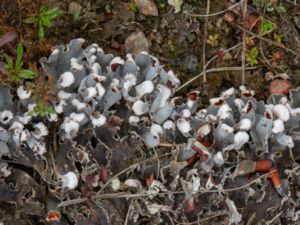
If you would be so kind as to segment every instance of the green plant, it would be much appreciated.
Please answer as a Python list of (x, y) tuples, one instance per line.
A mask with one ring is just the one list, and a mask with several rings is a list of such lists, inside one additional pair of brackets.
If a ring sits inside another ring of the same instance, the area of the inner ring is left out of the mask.
[(280, 34), (274, 34), (274, 39), (277, 43), (281, 43), (284, 36)]
[(258, 51), (257, 47), (255, 47), (251, 49), (250, 50), (247, 55), (247, 60), (250, 64), (252, 66), (257, 64), (257, 61)]
[[(55, 87), (54, 84), (52, 76), (46, 79), (44, 75), (42, 75), (38, 77), (36, 82), (35, 83), (31, 82), (26, 83), (27, 89), (31, 89), (32, 93), (32, 97), (35, 104), (35, 106), (33, 110), (29, 112), (29, 115), (33, 115), (33, 114), (37, 113), (41, 116), (45, 116), (45, 115), (54, 113), (54, 109), (50, 106), (52, 101), (53, 101), (53, 96)], [(40, 85), (36, 85), (37, 82)]]
[(277, 25), (268, 20), (263, 17), (262, 18), (261, 31), (261, 35), (263, 36), (276, 30), (277, 29)]
[(31, 70), (23, 68), (23, 64), (22, 59), (24, 51), (22, 43), (20, 42), (18, 45), (16, 54), (16, 58), (15, 61), (9, 56), (8, 55), (4, 55), (5, 59), (6, 62), (5, 67), (8, 73), (8, 77), (10, 81), (17, 83), (19, 83), (23, 80), (21, 79), (31, 79), (35, 77), (36, 75), (36, 73)]
[(209, 35), (207, 42), (207, 44), (212, 45), (210, 46), (214, 47), (218, 46), (219, 42), (218, 40), (219, 38), (219, 34), (212, 34), (214, 35)]
[(48, 8), (48, 6), (44, 6), (46, 5), (42, 6), (41, 6), (39, 10), (37, 15), (28, 17), (28, 18), (24, 20), (24, 22), (30, 24), (34, 24), (38, 29), (38, 36), (39, 40), (43, 40), (45, 36), (45, 30), (46, 26), (48, 29), (52, 24), (53, 20), (57, 17), (62, 15), (63, 13), (63, 11), (56, 7), (52, 8)]
[(28, 113), (28, 115), (32, 115), (31, 116), (35, 113), (37, 113), (41, 116), (43, 117), (44, 116), (48, 114), (52, 114), (55, 113), (54, 109), (46, 104), (47, 103), (44, 103), (42, 99), (34, 99), (35, 104), (36, 104), (33, 110)]
[(133, 2), (131, 2), (130, 4), (129, 2), (129, 7), (132, 11), (137, 12), (138, 11), (138, 7), (137, 3)]

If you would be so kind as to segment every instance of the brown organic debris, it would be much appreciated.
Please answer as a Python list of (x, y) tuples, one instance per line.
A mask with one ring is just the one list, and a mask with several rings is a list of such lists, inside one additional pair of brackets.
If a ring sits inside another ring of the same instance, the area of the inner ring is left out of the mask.
[(286, 80), (278, 79), (276, 79), (272, 81), (269, 86), (269, 92), (271, 95), (274, 94), (285, 94), (287, 95), (292, 87), (292, 83), (290, 81)]

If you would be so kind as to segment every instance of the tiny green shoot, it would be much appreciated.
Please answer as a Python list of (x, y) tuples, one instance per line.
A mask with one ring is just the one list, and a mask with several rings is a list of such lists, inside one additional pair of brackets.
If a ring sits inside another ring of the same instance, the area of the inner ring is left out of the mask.
[(130, 4), (129, 2), (129, 7), (132, 11), (137, 12), (138, 11), (138, 7), (137, 3), (133, 2), (131, 2)]
[(15, 61), (9, 56), (8, 55), (4, 55), (6, 63), (5, 66), (8, 72), (8, 76), (9, 80), (16, 83), (20, 83), (22, 79), (31, 79), (35, 77), (36, 75), (36, 73), (31, 70), (23, 68), (23, 64), (22, 60), (24, 51), (22, 43), (20, 42), (18, 45), (16, 53), (16, 57)]
[(261, 35), (263, 36), (272, 32), (276, 30), (277, 29), (277, 25), (268, 20), (263, 17), (262, 18), (261, 31)]
[(211, 34), (213, 35), (209, 35), (207, 42), (207, 44), (212, 45), (210, 46), (214, 47), (218, 46), (219, 42), (218, 40), (219, 38), (219, 34)]
[(39, 10), (37, 15), (28, 17), (28, 18), (24, 20), (24, 22), (29, 24), (33, 24), (37, 27), (38, 31), (38, 37), (40, 41), (44, 39), (45, 37), (45, 28), (49, 28), (51, 26), (54, 19), (62, 15), (63, 13), (63, 11), (56, 7), (52, 8), (47, 7), (49, 6), (43, 5), (45, 6), (41, 6)]
[(257, 61), (258, 51), (257, 47), (255, 47), (251, 49), (250, 50), (247, 55), (247, 60), (250, 64), (252, 66), (257, 64), (258, 63)]

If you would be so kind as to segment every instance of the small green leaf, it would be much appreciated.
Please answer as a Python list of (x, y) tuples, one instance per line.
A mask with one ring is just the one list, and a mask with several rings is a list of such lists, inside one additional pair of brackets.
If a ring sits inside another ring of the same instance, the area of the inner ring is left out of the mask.
[(20, 72), (20, 77), (27, 79), (31, 79), (35, 77), (36, 75), (36, 73), (30, 70), (26, 69), (22, 70)]
[(257, 61), (258, 51), (257, 47), (253, 47), (255, 48), (252, 48), (249, 52), (247, 56), (247, 60), (250, 64), (252, 66), (257, 64), (258, 63)]
[(39, 40), (43, 40), (45, 35), (44, 29), (42, 25), (39, 26), (38, 34)]
[(40, 7), (39, 12), (41, 14), (45, 13), (44, 14), (48, 11), (48, 9), (47, 5), (44, 5)]
[(32, 116), (36, 113), (34, 112), (36, 111), (32, 110), (28, 112), (27, 115), (28, 116)]
[(64, 12), (58, 8), (56, 7), (52, 8), (51, 8), (47, 10), (44, 14), (46, 16), (50, 18), (51, 20), (59, 16), (63, 15)]
[(137, 12), (139, 8), (137, 4), (138, 3), (132, 2), (130, 4), (129, 2), (129, 7), (132, 11)]
[(46, 17), (42, 17), (41, 19), (41, 23), (43, 26), (50, 27), (51, 25), (51, 23), (50, 18), (45, 16)]
[(20, 68), (22, 66), (21, 63), (22, 65), (21, 61), (23, 56), (24, 49), (23, 51), (23, 48), (21, 41), (18, 45), (16, 55), (16, 64), (15, 62), (16, 68)]
[(263, 17), (262, 20), (261, 31), (261, 35), (263, 36), (276, 30), (277, 29), (277, 25), (268, 20)]
[(55, 112), (53, 108), (49, 107), (47, 107), (46, 110), (48, 114), (54, 114)]
[(22, 21), (25, 23), (29, 24), (33, 24), (37, 25), (38, 23), (38, 18), (33, 16), (29, 17)]
[(14, 67), (14, 63), (11, 57), (7, 55), (5, 55), (5, 59), (7, 64), (6, 65), (7, 69), (10, 70), (8, 69), (13, 69)]

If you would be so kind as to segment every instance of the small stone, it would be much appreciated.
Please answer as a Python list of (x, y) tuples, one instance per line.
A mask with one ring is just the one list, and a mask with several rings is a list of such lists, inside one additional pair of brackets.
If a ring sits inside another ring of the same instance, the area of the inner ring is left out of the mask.
[(156, 4), (151, 0), (135, 0), (135, 2), (137, 5), (140, 13), (145, 16), (158, 16), (158, 10)]
[(223, 19), (227, 22), (232, 23), (235, 19), (235, 17), (233, 13), (231, 12), (226, 12), (224, 16), (223, 15)]
[(290, 81), (286, 80), (277, 79), (272, 81), (269, 87), (269, 92), (271, 95), (274, 94), (288, 94), (290, 89), (292, 88), (292, 85)]
[(71, 2), (68, 7), (68, 13), (72, 15), (73, 15), (73, 19), (76, 20), (78, 19), (81, 12), (82, 7), (79, 3), (75, 2)]
[(144, 33), (140, 31), (136, 31), (136, 32), (131, 33), (127, 38), (124, 45), (126, 53), (137, 54), (141, 52), (141, 51), (145, 51), (148, 52), (149, 48), (149, 42), (146, 37)]
[(181, 6), (183, 3), (183, 1), (181, 0), (168, 0), (168, 4), (174, 7), (175, 11), (175, 13), (177, 13), (181, 11)]

